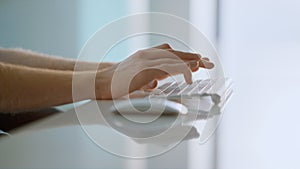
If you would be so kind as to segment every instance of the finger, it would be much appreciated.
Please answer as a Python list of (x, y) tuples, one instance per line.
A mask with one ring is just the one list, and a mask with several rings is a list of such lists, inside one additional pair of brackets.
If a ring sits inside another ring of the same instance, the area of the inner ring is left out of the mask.
[(167, 76), (181, 74), (185, 75), (184, 76), (185, 81), (189, 84), (193, 83), (192, 82), (192, 73), (189, 67), (185, 64), (180, 63), (178, 64), (164, 64), (154, 67), (155, 68), (161, 71), (161, 73), (162, 73), (166, 74), (167, 72)]
[(197, 61), (188, 61), (187, 64), (190, 68), (192, 72), (195, 72), (199, 70), (199, 62)]
[(147, 63), (146, 63), (148, 67), (151, 67), (163, 64), (185, 64), (193, 71), (197, 71), (199, 69), (199, 65), (198, 61), (188, 61), (184, 62), (183, 60), (175, 59), (164, 58), (162, 59), (158, 59), (150, 61)]
[(159, 59), (150, 60), (144, 64), (146, 64), (146, 66), (151, 67), (163, 64), (174, 64), (185, 63), (184, 61), (178, 58), (172, 59), (174, 58), (157, 58)]
[(175, 64), (165, 64), (157, 65), (152, 67), (148, 67), (148, 68), (143, 70), (136, 75), (131, 82), (130, 85), (129, 91), (131, 92), (132, 91), (141, 89), (146, 85), (152, 81), (155, 80), (161, 80), (173, 75), (183, 74), (186, 82), (190, 84), (191, 82), (192, 84), (192, 75), (191, 71), (188, 66), (184, 63)]
[(203, 60), (210, 61), (210, 59), (206, 57), (204, 57), (200, 59)]
[(165, 43), (154, 47), (152, 48), (163, 49), (172, 49), (172, 48), (169, 44)]
[(142, 56), (143, 57), (149, 60), (165, 58), (170, 58), (174, 59), (187, 61), (192, 60), (197, 60), (197, 61), (201, 60), (201, 56), (199, 54), (186, 52), (177, 51), (169, 49), (167, 50), (153, 48), (152, 50), (144, 51), (147, 53)]
[(150, 89), (151, 90), (156, 88), (158, 84), (158, 81), (156, 80), (154, 80), (152, 81), (140, 89), (147, 91)]
[(199, 67), (200, 67), (208, 69), (212, 69), (214, 66), (214, 64), (212, 62), (204, 60), (200, 60), (199, 63)]
[(194, 72), (198, 71), (199, 69), (199, 67), (195, 68), (192, 68), (191, 71)]
[[(169, 50), (167, 51), (174, 52), (174, 54), (180, 54), (177, 56), (183, 56), (183, 58), (185, 58), (189, 60), (191, 60), (201, 58), (201, 55), (200, 54), (185, 52), (177, 51), (173, 50), (171, 46), (169, 44), (165, 43), (154, 47), (152, 48), (160, 49)], [(208, 59), (207, 57), (206, 59)], [(196, 57), (197, 56), (199, 57)]]
[(167, 50), (170, 52), (174, 54), (183, 60), (199, 60), (201, 59), (201, 55), (196, 53), (185, 52), (173, 50)]

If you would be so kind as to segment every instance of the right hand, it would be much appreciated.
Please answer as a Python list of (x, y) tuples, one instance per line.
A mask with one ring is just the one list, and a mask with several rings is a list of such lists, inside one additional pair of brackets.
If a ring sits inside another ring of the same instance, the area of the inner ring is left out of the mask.
[(108, 68), (103, 71), (99, 72), (96, 79), (96, 95), (97, 99), (108, 99), (117, 98), (124, 95), (128, 94), (136, 90), (145, 89), (150, 89), (156, 87), (157, 81), (168, 77), (174, 75), (183, 74), (186, 82), (190, 84), (192, 83), (192, 72), (196, 71), (200, 68), (205, 68), (210, 69), (214, 67), (214, 63), (210, 62), (208, 58), (201, 58), (200, 54), (191, 53), (187, 52), (177, 51), (173, 49), (167, 44), (162, 44), (162, 45), (138, 51), (123, 61)]

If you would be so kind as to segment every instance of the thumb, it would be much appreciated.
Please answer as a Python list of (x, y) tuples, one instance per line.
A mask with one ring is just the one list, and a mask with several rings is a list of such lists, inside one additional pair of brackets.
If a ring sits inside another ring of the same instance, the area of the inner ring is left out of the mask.
[(146, 85), (142, 87), (142, 90), (151, 90), (156, 88), (158, 84), (158, 81), (156, 80), (154, 80), (152, 81)]

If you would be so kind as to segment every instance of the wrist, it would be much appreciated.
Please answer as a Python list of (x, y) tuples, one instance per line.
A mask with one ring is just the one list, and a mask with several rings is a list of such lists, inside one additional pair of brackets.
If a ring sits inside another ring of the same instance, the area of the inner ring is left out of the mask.
[(110, 71), (86, 71), (84, 72), (75, 72), (73, 75), (73, 99), (76, 101), (91, 99), (104, 100), (111, 99), (111, 88), (110, 86), (111, 82), (111, 78)]
[(72, 91), (73, 101), (79, 101), (91, 99), (95, 99), (96, 98), (95, 93), (95, 89), (94, 91), (95, 85), (94, 85), (96, 73), (91, 71), (83, 71), (81, 72), (73, 72), (72, 85)]
[(96, 99), (103, 100), (111, 99), (112, 98), (111, 89), (111, 84), (112, 78), (110, 69), (105, 71), (99, 71), (96, 73), (95, 80), (95, 84), (94, 82), (95, 87), (95, 91)]

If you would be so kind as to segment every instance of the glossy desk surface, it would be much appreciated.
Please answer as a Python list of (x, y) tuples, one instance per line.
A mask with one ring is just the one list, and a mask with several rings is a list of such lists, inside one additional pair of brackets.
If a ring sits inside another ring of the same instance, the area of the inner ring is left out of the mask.
[[(202, 119), (203, 117), (193, 115), (185, 116), (178, 115), (172, 116), (167, 116), (163, 115), (158, 117), (133, 115), (125, 117), (119, 114), (108, 112), (109, 108), (113, 105), (111, 101), (91, 101), (74, 109), (48, 117), (12, 131), (10, 136), (0, 138), (0, 168), (213, 168), (214, 164), (214, 137), (211, 137), (208, 141), (203, 144), (198, 144), (201, 140), (201, 136), (207, 137), (214, 131), (217, 118)], [(154, 120), (149, 125), (140, 125), (135, 123), (131, 125), (126, 118), (132, 118), (129, 120)], [(207, 138), (202, 138), (203, 143)], [(99, 115), (99, 107), (101, 112)]]

